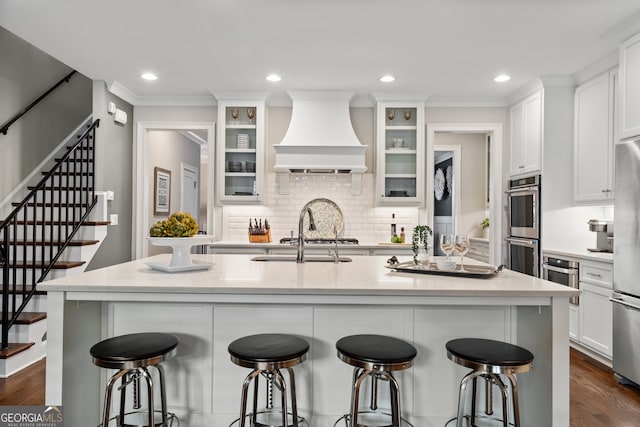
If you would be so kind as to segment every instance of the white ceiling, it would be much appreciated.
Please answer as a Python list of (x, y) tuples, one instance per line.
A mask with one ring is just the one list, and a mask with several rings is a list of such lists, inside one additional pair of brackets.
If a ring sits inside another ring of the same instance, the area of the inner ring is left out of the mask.
[[(447, 97), (502, 99), (535, 77), (570, 75), (614, 52), (619, 42), (640, 30), (640, 3), (636, 0), (121, 0), (99, 1), (75, 0), (0, 0), (0, 25), (89, 77), (106, 81), (144, 103), (153, 103), (154, 97), (212, 101), (211, 94), (223, 91), (266, 91), (275, 99), (286, 99), (286, 89), (336, 89), (356, 90), (358, 99), (367, 99), (370, 92), (412, 93), (427, 99)], [(513, 77), (509, 83), (497, 84), (492, 79), (497, 73), (510, 73)], [(160, 80), (148, 83), (138, 77), (145, 71), (156, 72)], [(384, 85), (377, 79), (386, 72), (395, 75), (397, 81)], [(276, 84), (265, 81), (265, 75), (279, 73), (284, 80)]]

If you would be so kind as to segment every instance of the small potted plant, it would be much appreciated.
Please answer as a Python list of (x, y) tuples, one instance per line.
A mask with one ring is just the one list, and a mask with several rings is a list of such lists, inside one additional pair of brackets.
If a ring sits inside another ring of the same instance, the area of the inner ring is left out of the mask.
[(483, 233), (483, 237), (485, 238), (489, 238), (489, 230), (490, 224), (489, 219), (487, 216), (480, 224), (481, 228), (482, 226)]
[(427, 262), (427, 258), (429, 251), (429, 237), (433, 234), (432, 230), (429, 226), (425, 225), (419, 225), (414, 227), (413, 232), (412, 238), (413, 260), (414, 264), (424, 264)]

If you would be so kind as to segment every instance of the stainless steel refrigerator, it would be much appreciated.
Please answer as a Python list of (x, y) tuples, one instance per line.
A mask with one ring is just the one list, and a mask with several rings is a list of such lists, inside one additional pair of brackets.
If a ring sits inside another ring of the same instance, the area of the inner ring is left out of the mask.
[(629, 140), (616, 145), (615, 150), (615, 194), (614, 217), (615, 230), (614, 247), (614, 292), (612, 300), (613, 304), (613, 368), (616, 373), (636, 384), (640, 384), (640, 140)]

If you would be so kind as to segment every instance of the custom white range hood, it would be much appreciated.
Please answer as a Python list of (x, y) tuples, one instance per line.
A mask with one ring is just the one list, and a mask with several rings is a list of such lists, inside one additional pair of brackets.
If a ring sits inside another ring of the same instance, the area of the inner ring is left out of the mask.
[(288, 130), (280, 144), (274, 145), (275, 153), (275, 170), (278, 174), (281, 188), (280, 192), (284, 194), (288, 193), (288, 174), (293, 173), (352, 173), (352, 184), (359, 184), (362, 175), (367, 169), (365, 165), (365, 151), (367, 146), (361, 144), (352, 128), (349, 111), (349, 102), (354, 95), (353, 91), (288, 91), (293, 103), (291, 121)]

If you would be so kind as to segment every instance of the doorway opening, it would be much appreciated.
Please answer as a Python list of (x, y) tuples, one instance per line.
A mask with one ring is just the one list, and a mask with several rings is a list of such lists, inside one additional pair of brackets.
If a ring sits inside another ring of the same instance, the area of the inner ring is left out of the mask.
[[(458, 234), (487, 239), (489, 247), (489, 263), (500, 264), (502, 249), (501, 239), (502, 217), (501, 207), (502, 195), (502, 167), (499, 157), (490, 153), (502, 153), (502, 124), (427, 124), (427, 194), (426, 219), (434, 231), (434, 243), (439, 241), (440, 233)], [(485, 218), (489, 218), (490, 227), (488, 235), (484, 234), (481, 224)], [(434, 246), (434, 254), (439, 255), (441, 252), (437, 243)]]
[[(132, 241), (133, 249), (136, 259), (148, 256), (158, 249), (150, 245), (147, 238), (150, 227), (159, 220), (165, 220), (169, 214), (182, 210), (188, 211), (198, 222), (200, 232), (211, 234), (214, 226), (214, 180), (212, 164), (213, 160), (214, 123), (205, 123), (137, 122), (135, 152), (134, 194), (135, 206), (133, 227), (135, 237)], [(158, 167), (170, 172), (169, 212), (163, 217), (155, 217), (153, 211), (154, 189), (153, 170)]]

